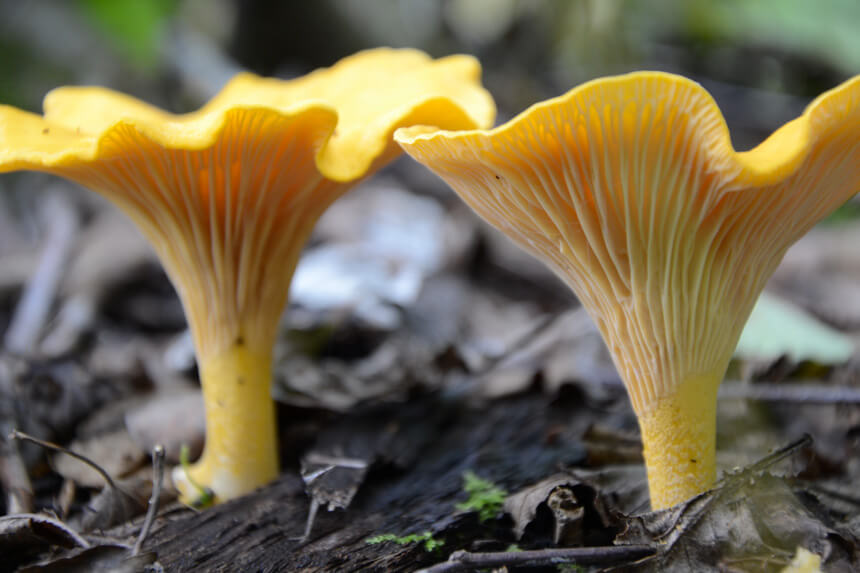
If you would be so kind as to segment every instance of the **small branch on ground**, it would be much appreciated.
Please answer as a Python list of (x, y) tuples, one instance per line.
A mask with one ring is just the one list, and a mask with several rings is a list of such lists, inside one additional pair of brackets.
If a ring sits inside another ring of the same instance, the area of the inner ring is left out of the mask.
[(154, 447), (152, 452), (153, 468), (153, 481), (152, 492), (149, 500), (147, 512), (140, 533), (132, 551), (132, 556), (138, 555), (148, 535), (157, 512), (162, 488), (164, 473), (164, 465), (165, 451), (164, 447), (159, 444)]
[(422, 570), (418, 573), (449, 573), (496, 567), (533, 567), (559, 565), (597, 565), (604, 566), (635, 561), (654, 555), (656, 549), (646, 546), (622, 546), (589, 547), (500, 552), (475, 553), (464, 551), (454, 552), (447, 561)]
[(2, 429), (3, 435), (0, 435), (0, 485), (7, 494), (6, 501), (7, 514), (20, 514), (33, 512), (33, 489), (24, 463), (21, 458), (19, 450), (15, 441), (4, 436), (8, 435), (8, 430), (3, 424)]
[(289, 538), (293, 541), (297, 541), (301, 545), (303, 545), (309, 541), (320, 504), (318, 500), (312, 497), (305, 526), (302, 536), (295, 538)]
[(860, 388), (819, 384), (783, 384), (728, 382), (721, 385), (718, 395), (720, 399), (742, 399), (773, 402), (782, 402), (821, 405), (844, 404), (860, 404)]
[(812, 445), (813, 440), (810, 434), (804, 434), (802, 437), (780, 448), (756, 462), (748, 467), (743, 469), (742, 473), (755, 472), (762, 471), (793, 455), (799, 450)]
[(19, 354), (32, 354), (42, 332), (55, 298), (62, 274), (75, 242), (74, 239), (79, 227), (78, 215), (73, 205), (59, 193), (48, 196), (40, 213), (48, 230), (41, 256), (35, 272), (26, 285), (17, 305), (12, 319), (6, 332), (4, 342), (9, 351)]
[(117, 486), (109, 474), (102, 468), (92, 460), (85, 456), (54, 443), (42, 440), (18, 430), (13, 430), (9, 437), (12, 439), (17, 439), (27, 441), (35, 444), (47, 449), (68, 455), (86, 464), (102, 476), (108, 487), (112, 490), (117, 491)]

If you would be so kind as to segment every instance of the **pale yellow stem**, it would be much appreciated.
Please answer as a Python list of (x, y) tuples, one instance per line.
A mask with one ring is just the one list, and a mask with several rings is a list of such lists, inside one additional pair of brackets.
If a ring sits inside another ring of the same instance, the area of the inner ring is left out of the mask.
[(184, 468), (178, 467), (174, 472), (174, 480), (185, 502), (193, 503), (201, 496), (195, 484), (210, 489), (215, 495), (216, 501), (223, 501), (243, 495), (273, 480), (279, 471), (274, 403), (270, 395), (271, 373), (271, 354), (267, 352), (256, 352), (249, 349), (240, 340), (226, 351), (203, 362), (200, 370), (206, 413), (206, 445), (200, 460), (188, 469), (189, 479)]
[(645, 411), (638, 415), (644, 450), (652, 509), (656, 510), (671, 507), (705, 491), (713, 485), (716, 479), (715, 451), (716, 397), (720, 376), (698, 376), (685, 379), (674, 394), (660, 398)]

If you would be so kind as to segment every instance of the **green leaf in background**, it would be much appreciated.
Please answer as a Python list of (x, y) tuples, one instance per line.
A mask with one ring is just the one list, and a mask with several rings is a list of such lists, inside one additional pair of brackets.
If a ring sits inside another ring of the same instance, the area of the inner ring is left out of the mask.
[(785, 355), (794, 362), (811, 361), (821, 364), (837, 364), (846, 362), (853, 354), (855, 349), (852, 339), (836, 330), (822, 323), (796, 306), (764, 291), (757, 302), (740, 338), (735, 355), (743, 359), (773, 360)]
[(723, 41), (768, 44), (781, 47), (789, 51), (804, 53), (831, 62), (849, 74), (855, 73), (860, 66), (860, 3), (856, 0), (830, 0), (826, 2), (812, 2), (808, 0), (694, 0), (686, 4), (688, 28), (705, 37), (719, 38)]
[(119, 51), (135, 64), (143, 68), (153, 68), (158, 60), (158, 48), (164, 24), (174, 11), (177, 4), (176, 0), (78, 0), (78, 4), (83, 13), (116, 44)]
[(860, 196), (856, 196), (850, 199), (821, 222), (825, 225), (837, 225), (849, 223), (853, 223), (860, 220)]

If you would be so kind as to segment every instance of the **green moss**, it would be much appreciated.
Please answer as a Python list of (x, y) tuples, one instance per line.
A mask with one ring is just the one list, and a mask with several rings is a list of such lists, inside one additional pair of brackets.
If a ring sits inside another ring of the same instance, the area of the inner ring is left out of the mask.
[(467, 500), (456, 505), (457, 509), (464, 511), (474, 511), (478, 513), (479, 521), (483, 523), (488, 520), (493, 519), (501, 512), (507, 492), (492, 482), (478, 477), (474, 472), (468, 471), (463, 474), (464, 485), (463, 489), (469, 496)]
[(426, 531), (421, 533), (402, 536), (398, 536), (394, 534), (388, 533), (379, 535), (366, 539), (366, 544), (376, 544), (388, 542), (392, 542), (401, 545), (407, 545), (415, 543), (423, 543), (425, 551), (432, 552), (440, 548), (444, 545), (444, 540), (440, 539), (434, 538), (432, 532)]
[(182, 444), (180, 451), (180, 465), (188, 482), (196, 491), (198, 495), (190, 504), (194, 509), (203, 509), (214, 505), (215, 500), (215, 496), (212, 490), (197, 483), (191, 476), (189, 470), (191, 465), (189, 459), (189, 448), (187, 444)]

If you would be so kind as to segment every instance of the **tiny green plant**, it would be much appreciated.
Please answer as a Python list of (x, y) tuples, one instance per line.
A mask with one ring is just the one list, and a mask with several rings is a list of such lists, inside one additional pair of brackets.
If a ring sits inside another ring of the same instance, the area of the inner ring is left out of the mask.
[(193, 500), (191, 506), (195, 509), (202, 509), (210, 506), (214, 504), (215, 498), (214, 492), (210, 489), (199, 484), (192, 478), (187, 470), (191, 467), (189, 459), (190, 455), (188, 444), (182, 444), (180, 451), (180, 466), (185, 474), (185, 476), (189, 483), (196, 490), (197, 495)]
[(444, 545), (444, 540), (435, 538), (431, 531), (425, 531), (421, 533), (400, 536), (390, 533), (382, 534), (366, 539), (366, 544), (377, 544), (387, 542), (393, 542), (400, 545), (406, 545), (416, 543), (422, 543), (426, 552), (432, 552), (440, 548)]
[(478, 477), (473, 471), (466, 471), (463, 475), (464, 484), (463, 489), (469, 496), (467, 500), (456, 505), (457, 509), (464, 511), (474, 511), (478, 513), (479, 521), (482, 523), (496, 517), (500, 512), (504, 503), (507, 492), (491, 481)]

